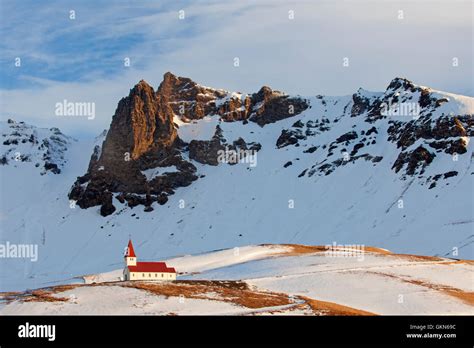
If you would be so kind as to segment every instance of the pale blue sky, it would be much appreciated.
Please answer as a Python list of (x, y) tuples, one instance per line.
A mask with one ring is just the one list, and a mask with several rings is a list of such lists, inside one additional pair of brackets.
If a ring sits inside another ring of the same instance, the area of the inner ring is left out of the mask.
[[(12, 117), (43, 126), (58, 126), (69, 134), (94, 134), (108, 127), (118, 101), (139, 79), (145, 79), (157, 88), (165, 71), (192, 78), (203, 85), (245, 92), (254, 92), (265, 84), (292, 94), (311, 95), (319, 94), (338, 95), (352, 94), (359, 86), (371, 90), (384, 90), (392, 78), (399, 76), (407, 77), (416, 83), (459, 94), (474, 95), (473, 71), (473, 2), (457, 0), (435, 1), (420, 0), (404, 1), (377, 0), (369, 1), (326, 0), (322, 1), (99, 1), (12, 1), (0, 0), (1, 53), (0, 64), (1, 119)], [(95, 120), (58, 118), (54, 113), (54, 104), (65, 99), (72, 101), (88, 101), (96, 103), (97, 116)], [(122, 60), (128, 56), (131, 60), (131, 67), (125, 67)], [(349, 68), (342, 67), (343, 57), (349, 57)], [(15, 67), (15, 57), (21, 57), (21, 67)], [(234, 67), (234, 57), (240, 58), (240, 67)], [(452, 67), (453, 58), (458, 58), (459, 66)], [(75, 11), (76, 19), (69, 19), (71, 9)], [(179, 10), (184, 10), (185, 18), (179, 19)], [(289, 19), (289, 11), (294, 11), (294, 19)]]

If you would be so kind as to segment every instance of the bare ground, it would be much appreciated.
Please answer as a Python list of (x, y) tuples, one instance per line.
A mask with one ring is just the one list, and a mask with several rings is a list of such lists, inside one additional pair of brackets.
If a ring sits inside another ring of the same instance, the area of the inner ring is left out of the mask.
[(84, 285), (78, 284), (72, 285), (63, 285), (45, 288), (30, 291), (22, 292), (10, 292), (0, 293), (0, 298), (7, 303), (17, 300), (24, 302), (66, 302), (70, 299), (66, 297), (62, 297), (52, 296), (55, 294), (63, 292)]
[[(275, 253), (276, 256), (296, 256), (304, 254), (319, 253), (328, 251), (328, 246), (322, 245), (315, 245), (289, 244), (275, 244), (275, 246), (284, 246), (290, 249), (287, 251)], [(381, 254), (392, 254), (392, 252), (388, 250), (380, 248), (369, 246), (365, 246), (360, 250), (367, 252)], [(264, 245), (274, 245), (272, 244), (261, 244)], [(335, 247), (336, 252), (338, 249), (338, 247)]]
[(121, 286), (134, 288), (147, 291), (153, 294), (169, 297), (171, 296), (197, 299), (214, 300), (233, 303), (237, 305), (252, 309), (281, 306), (287, 305), (293, 303), (288, 295), (281, 293), (260, 291), (249, 287), (247, 283), (239, 281), (217, 281), (213, 280), (179, 281), (172, 282), (155, 283), (147, 282), (124, 282), (120, 284)]
[[(190, 299), (199, 299), (232, 303), (245, 308), (259, 311), (249, 313), (250, 315), (257, 314), (266, 315), (270, 314), (289, 313), (301, 310), (317, 315), (375, 315), (368, 312), (330, 302), (321, 301), (302, 296), (292, 296), (282, 293), (264, 291), (250, 287), (247, 283), (240, 281), (228, 281), (206, 280), (187, 281), (183, 280), (170, 282), (142, 282), (138, 281), (120, 282), (111, 282), (92, 284), (80, 284), (55, 286), (26, 292), (16, 292), (0, 293), (0, 297), (8, 303), (16, 300), (22, 302), (66, 302), (71, 299), (67, 297), (55, 296), (69, 290), (79, 287), (117, 286), (142, 290), (157, 296), (174, 297), (182, 297)], [(176, 313), (170, 313), (167, 315), (179, 315)]]

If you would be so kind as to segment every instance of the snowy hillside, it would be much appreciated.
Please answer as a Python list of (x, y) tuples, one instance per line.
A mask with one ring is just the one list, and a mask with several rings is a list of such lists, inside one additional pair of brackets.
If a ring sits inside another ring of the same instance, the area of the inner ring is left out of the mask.
[(24, 293), (3, 294), (0, 314), (101, 314), (220, 315), (324, 315), (423, 314), (455, 314), (472, 315), (474, 311), (472, 275), (474, 270), (472, 262), (435, 258), (393, 254), (383, 249), (369, 248), (362, 250), (345, 247), (336, 247), (328, 251), (323, 247), (296, 245), (266, 245), (262, 246), (249, 246), (166, 260), (182, 274), (176, 282), (119, 282), (121, 270), (85, 277), (86, 285), (66, 285), (41, 289)]
[[(195, 167), (193, 183), (173, 186), (163, 201), (151, 201), (152, 210), (126, 202), (115, 193), (111, 201), (116, 209), (103, 218), (99, 205), (82, 209), (68, 195), (74, 182), (91, 168), (103, 154), (101, 146), (103, 140), (115, 136), (110, 132), (90, 141), (75, 141), (52, 130), (42, 130), (24, 124), (19, 135), (13, 134), (19, 123), (1, 122), (2, 143), (0, 153), (3, 157), (0, 167), (1, 189), (0, 211), (1, 243), (38, 244), (38, 261), (32, 262), (28, 259), (3, 259), (0, 271), (0, 291), (21, 290), (69, 282), (82, 275), (106, 272), (121, 267), (123, 249), (130, 234), (140, 251), (142, 260), (156, 260), (226, 248), (265, 243), (326, 245), (334, 243), (371, 245), (401, 253), (473, 259), (473, 182), (474, 176), (472, 139), (474, 106), (472, 98), (431, 90), (396, 78), (385, 91), (376, 93), (359, 89), (354, 95), (339, 97), (316, 96), (301, 98), (298, 113), (285, 118), (273, 104), (249, 104), (247, 119), (241, 120), (234, 112), (245, 112), (242, 107), (251, 96), (241, 96), (234, 109), (226, 109), (230, 103), (236, 102), (226, 91), (209, 89), (195, 97), (206, 100), (211, 111), (198, 117), (186, 110), (186, 117), (173, 111), (174, 130), (185, 145), (180, 145), (178, 165), (189, 164)], [(242, 163), (210, 165), (194, 160), (187, 144), (195, 140), (207, 142), (215, 136), (218, 124), (225, 143), (261, 144), (253, 162), (247, 156)], [(182, 172), (174, 163), (138, 170), (140, 183), (158, 182), (165, 176), (179, 181)], [(419, 103), (420, 109), (416, 117), (398, 116), (389, 108), (380, 112), (394, 97), (402, 101)], [(280, 116), (276, 119), (268, 119), (273, 109)], [(145, 199), (146, 193), (136, 193), (136, 199)], [(32, 133), (39, 143), (27, 142)], [(272, 91), (271, 98), (282, 98), (280, 94)], [(281, 101), (285, 109), (291, 98)], [(14, 161), (16, 151), (23, 160)], [(51, 158), (59, 170), (48, 164)], [(91, 184), (85, 181), (78, 186), (86, 187)], [(180, 93), (172, 102), (179, 104)], [(44, 139), (50, 139), (48, 148), (44, 143)]]
[[(10, 119), (6, 122), (0, 122), (0, 131), (2, 142), (0, 150), (0, 162), (3, 166), (10, 165), (16, 168), (18, 167), (18, 162), (21, 162), (33, 165), (39, 170), (41, 175), (45, 175), (47, 171), (57, 174), (61, 173), (61, 168), (66, 164), (65, 155), (68, 146), (76, 140), (61, 133), (58, 128), (53, 128), (47, 129), (34, 127), (23, 122), (18, 123)], [(22, 166), (23, 170), (26, 167)]]

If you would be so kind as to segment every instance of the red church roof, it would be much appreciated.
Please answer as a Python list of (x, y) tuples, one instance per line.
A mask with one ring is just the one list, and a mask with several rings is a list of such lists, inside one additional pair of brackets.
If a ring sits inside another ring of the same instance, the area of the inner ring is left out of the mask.
[[(165, 262), (137, 262), (135, 266), (128, 266), (129, 272), (149, 272), (170, 273), (176, 273), (175, 268), (168, 268)], [(133, 246), (131, 240), (129, 240), (127, 251), (124, 257), (136, 257)]]
[(151, 272), (170, 273), (176, 273), (175, 269), (173, 268), (168, 268), (165, 262), (137, 262), (137, 266), (128, 266), (129, 271), (132, 272)]
[(124, 255), (127, 257), (136, 257), (132, 243), (132, 242), (130, 239), (129, 241), (126, 254)]

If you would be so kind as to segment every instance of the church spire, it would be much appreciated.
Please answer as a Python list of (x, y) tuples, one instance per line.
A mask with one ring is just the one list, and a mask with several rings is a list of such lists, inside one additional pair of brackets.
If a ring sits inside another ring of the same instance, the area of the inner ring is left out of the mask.
[(127, 247), (126, 252), (124, 256), (126, 265), (129, 266), (136, 266), (137, 262), (136, 257), (131, 239), (130, 239)]
[(136, 257), (133, 246), (131, 239), (130, 239), (128, 243), (127, 251), (126, 252), (125, 257)]

